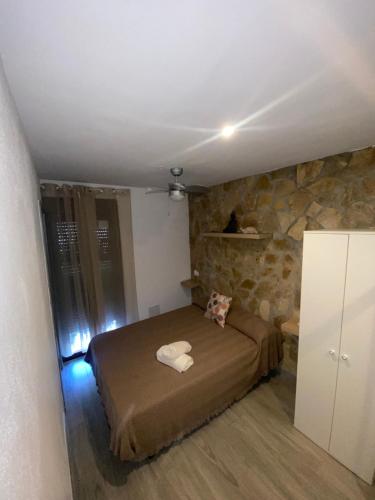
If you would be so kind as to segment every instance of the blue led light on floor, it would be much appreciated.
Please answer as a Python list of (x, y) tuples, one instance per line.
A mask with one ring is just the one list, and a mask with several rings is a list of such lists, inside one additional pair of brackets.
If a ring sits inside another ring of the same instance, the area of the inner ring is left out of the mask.
[(75, 378), (79, 378), (87, 375), (87, 374), (90, 370), (90, 365), (89, 365), (82, 359), (78, 359), (80, 360), (74, 360), (73, 363), (72, 370), (72, 374)]

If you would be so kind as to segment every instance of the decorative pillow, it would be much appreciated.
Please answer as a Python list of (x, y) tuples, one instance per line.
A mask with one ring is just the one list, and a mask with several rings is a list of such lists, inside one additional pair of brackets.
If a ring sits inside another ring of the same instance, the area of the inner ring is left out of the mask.
[(205, 313), (205, 317), (209, 319), (214, 320), (217, 324), (223, 328), (225, 324), (225, 319), (229, 310), (232, 298), (221, 294), (213, 290), (207, 305), (207, 308)]

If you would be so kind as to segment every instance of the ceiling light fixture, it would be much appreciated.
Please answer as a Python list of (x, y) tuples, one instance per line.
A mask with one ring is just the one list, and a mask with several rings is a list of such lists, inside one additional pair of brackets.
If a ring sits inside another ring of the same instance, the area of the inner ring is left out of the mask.
[(228, 125), (223, 127), (221, 133), (222, 137), (227, 138), (231, 137), (235, 131), (235, 126), (231, 125)]
[(176, 201), (180, 201), (184, 200), (185, 196), (185, 195), (184, 191), (179, 190), (175, 189), (171, 189), (169, 193), (169, 196), (171, 200)]

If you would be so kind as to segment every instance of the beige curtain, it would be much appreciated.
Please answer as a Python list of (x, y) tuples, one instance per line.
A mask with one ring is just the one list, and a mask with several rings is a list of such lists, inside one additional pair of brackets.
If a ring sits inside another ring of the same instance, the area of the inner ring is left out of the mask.
[(64, 357), (86, 350), (90, 339), (95, 335), (122, 326), (126, 323), (126, 307), (124, 296), (123, 260), (117, 202), (113, 196), (105, 198), (101, 191), (82, 186), (60, 186), (48, 185), (42, 190), (49, 256), (53, 305), (61, 352)]
[(126, 324), (130, 324), (139, 320), (138, 302), (137, 297), (133, 235), (132, 221), (131, 192), (129, 189), (122, 189), (100, 188), (96, 192), (97, 199), (115, 199), (117, 203), (122, 260), (123, 273), (124, 277), (124, 291), (126, 306)]
[(120, 236), (122, 252), (122, 258), (124, 277), (124, 287), (125, 299), (127, 307), (127, 324), (135, 322), (139, 320), (139, 316), (136, 285), (135, 266), (132, 220), (131, 197), (130, 189), (122, 192), (121, 193), (115, 192), (119, 215)]

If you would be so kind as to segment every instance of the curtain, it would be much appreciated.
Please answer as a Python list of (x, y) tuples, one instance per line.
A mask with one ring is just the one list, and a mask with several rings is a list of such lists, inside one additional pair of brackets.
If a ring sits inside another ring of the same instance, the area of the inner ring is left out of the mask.
[[(139, 320), (139, 316), (137, 294), (135, 269), (134, 246), (133, 238), (132, 219), (131, 196), (130, 190), (117, 190), (114, 194), (116, 199), (119, 214), (120, 232), (122, 255), (123, 272), (125, 277), (124, 282), (124, 290), (126, 306), (126, 320), (127, 324), (135, 322)], [(108, 194), (103, 195), (108, 197)]]
[(53, 308), (60, 348), (63, 357), (69, 357), (78, 352), (85, 352), (91, 338), (96, 334), (105, 332), (124, 325), (126, 321), (126, 315), (123, 284), (122, 259), (117, 206), (116, 199), (97, 199), (95, 190), (81, 186), (62, 186), (49, 189), (43, 193), (43, 209), (45, 216), (51, 278)]

